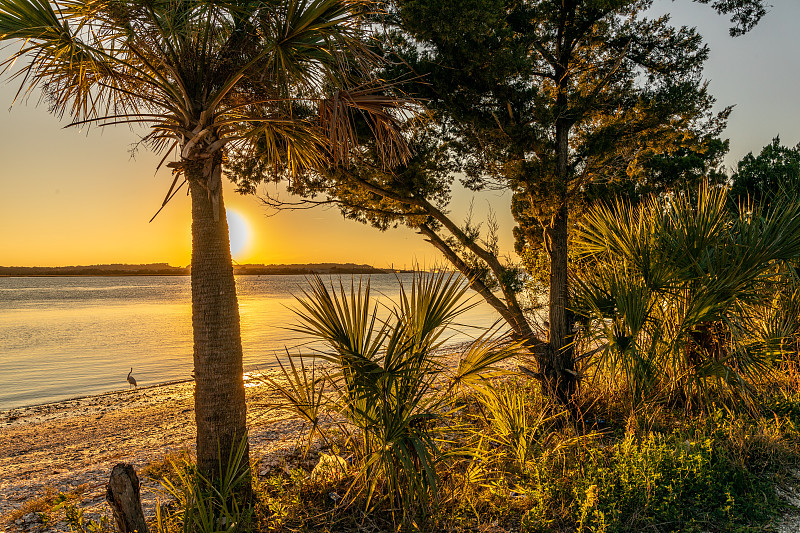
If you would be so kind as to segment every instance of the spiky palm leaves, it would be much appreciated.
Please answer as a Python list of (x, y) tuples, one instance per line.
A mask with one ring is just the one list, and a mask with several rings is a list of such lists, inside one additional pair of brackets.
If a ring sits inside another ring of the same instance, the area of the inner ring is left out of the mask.
[[(277, 163), (292, 170), (312, 168), (325, 162), (323, 156), (332, 149), (328, 137), (346, 141), (351, 109), (360, 107), (382, 126), (389, 127), (393, 118), (385, 110), (399, 102), (376, 97), (364, 72), (373, 59), (365, 49), (362, 15), (368, 4), (359, 0), (284, 0), (207, 2), (182, 0), (136, 1), (100, 0), (64, 0), (51, 3), (34, 0), (3, 0), (0, 4), (0, 40), (19, 40), (21, 47), (6, 64), (10, 69), (18, 57), (26, 64), (13, 75), (22, 78), (22, 89), (32, 91), (40, 87), (54, 113), (71, 115), (75, 124), (90, 123), (105, 125), (136, 122), (153, 128), (145, 138), (159, 148), (180, 144), (183, 158), (196, 153), (209, 154), (228, 144), (241, 148), (259, 141)], [(326, 118), (327, 129), (319, 128), (321, 117)], [(393, 129), (380, 130), (390, 136)]]
[(603, 348), (600, 361), (626, 382), (633, 403), (659, 396), (680, 397), (690, 403), (714, 388), (739, 398), (749, 398), (753, 386), (768, 377), (781, 344), (770, 340), (770, 336), (785, 334), (778, 328), (764, 336), (763, 319), (773, 313), (776, 289), (783, 279), (780, 265), (800, 255), (800, 204), (787, 200), (764, 213), (745, 205), (734, 215), (726, 209), (727, 191), (705, 187), (700, 190), (695, 202), (685, 193), (669, 198), (653, 198), (637, 207), (623, 202), (592, 208), (577, 234), (576, 245), (592, 266), (579, 280), (575, 298), (575, 309), (586, 319), (588, 335)]
[(177, 173), (187, 172), (187, 161), (202, 161), (200, 176), (213, 201), (219, 195), (221, 149), (238, 160), (255, 158), (271, 168), (274, 175), (294, 174), (344, 160), (354, 145), (353, 113), (365, 117), (380, 140), (387, 160), (402, 158), (404, 149), (390, 109), (403, 105), (399, 100), (379, 95), (380, 84), (366, 75), (374, 60), (364, 45), (363, 14), (369, 4), (361, 0), (231, 0), (224, 2), (177, 0), (141, 1), (95, 0), (62, 0), (51, 3), (34, 0), (3, 0), (0, 4), (0, 40), (18, 40), (22, 46), (5, 64), (10, 69), (18, 57), (26, 64), (12, 74), (22, 80), (21, 89), (30, 92), (40, 87), (53, 113), (72, 116), (72, 126), (86, 123), (99, 125), (132, 124), (150, 127), (143, 140), (155, 149), (178, 148), (178, 160), (171, 165)]
[[(378, 495), (389, 500), (391, 509), (402, 509), (402, 520), (409, 518), (415, 510), (425, 509), (437, 492), (438, 482), (436, 463), (442, 456), (437, 437), (437, 426), (451, 409), (452, 391), (457, 387), (467, 386), (481, 388), (487, 378), (503, 372), (494, 365), (518, 353), (519, 346), (502, 339), (483, 336), (465, 350), (459, 362), (452, 366), (441, 352), (456, 318), (473, 305), (463, 300), (469, 284), (451, 274), (417, 274), (409, 290), (401, 285), (400, 299), (389, 309), (372, 302), (369, 284), (329, 287), (319, 278), (313, 278), (310, 290), (296, 311), (299, 321), (294, 330), (319, 340), (325, 346), (311, 355), (328, 363), (327, 372), (317, 372), (320, 378), (311, 378), (312, 373), (285, 372), (281, 406), (305, 418), (314, 428), (318, 426), (318, 414), (321, 409), (335, 409), (344, 419), (357, 455), (358, 472), (352, 490), (365, 490), (367, 505)], [(321, 387), (331, 392), (327, 399), (321, 400)]]

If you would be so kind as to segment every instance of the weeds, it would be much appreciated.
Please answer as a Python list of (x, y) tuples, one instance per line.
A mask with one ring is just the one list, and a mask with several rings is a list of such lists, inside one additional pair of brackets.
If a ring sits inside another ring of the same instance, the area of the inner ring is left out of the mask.
[(65, 518), (70, 528), (70, 531), (74, 533), (110, 533), (114, 531), (108, 518), (104, 516), (98, 521), (91, 519), (87, 520), (84, 516), (84, 510), (71, 504), (66, 504), (64, 507)]
[(220, 462), (220, 474), (211, 480), (198, 471), (195, 464), (185, 458), (180, 462), (172, 462), (176, 482), (169, 476), (162, 481), (162, 485), (169, 496), (175, 500), (172, 506), (157, 506), (156, 525), (157, 533), (171, 533), (181, 531), (185, 533), (211, 533), (245, 531), (249, 531), (252, 512), (252, 506), (248, 497), (242, 497), (241, 489), (252, 472), (245, 459), (246, 439), (227, 457), (224, 469), (222, 458)]
[(45, 486), (43, 489), (43, 494), (35, 498), (27, 500), (17, 509), (11, 512), (6, 519), (11, 523), (30, 513), (36, 513), (40, 515), (47, 514), (51, 511), (56, 499), (61, 493), (57, 493), (52, 486)]
[[(72, 530), (77, 532), (90, 531), (105, 531), (101, 528), (107, 526), (107, 521), (102, 519), (100, 523), (92, 521), (84, 523), (82, 511), (71, 503), (78, 499), (88, 488), (88, 484), (82, 484), (67, 492), (57, 491), (50, 485), (43, 488), (43, 494), (36, 498), (31, 499), (23, 503), (21, 507), (11, 512), (6, 518), (9, 523), (13, 523), (17, 520), (31, 513), (35, 513), (39, 524), (46, 528), (55, 518), (63, 510), (66, 519)], [(84, 529), (88, 527), (93, 529)]]

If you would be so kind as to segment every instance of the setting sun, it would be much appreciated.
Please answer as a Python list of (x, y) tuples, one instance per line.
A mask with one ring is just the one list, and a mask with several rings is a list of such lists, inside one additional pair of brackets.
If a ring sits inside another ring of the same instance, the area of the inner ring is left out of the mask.
[(249, 250), (252, 237), (252, 231), (250, 225), (247, 221), (238, 211), (231, 209), (226, 209), (226, 215), (229, 228), (230, 238), (230, 247), (233, 260), (242, 260), (246, 255)]

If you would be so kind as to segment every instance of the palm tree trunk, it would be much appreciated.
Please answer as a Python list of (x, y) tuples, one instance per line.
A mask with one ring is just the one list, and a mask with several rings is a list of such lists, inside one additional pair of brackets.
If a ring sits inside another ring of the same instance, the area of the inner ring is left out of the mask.
[[(192, 203), (192, 256), (191, 271), (195, 385), (195, 413), (197, 429), (197, 464), (201, 472), (214, 479), (219, 473), (221, 464), (224, 470), (229, 458), (246, 437), (246, 409), (243, 376), (243, 361), (238, 306), (231, 258), (228, 229), (220, 186), (218, 190), (219, 203), (216, 217), (210, 196), (202, 162), (187, 162), (185, 171), (190, 187)], [(245, 450), (244, 461), (248, 464), (248, 450)]]

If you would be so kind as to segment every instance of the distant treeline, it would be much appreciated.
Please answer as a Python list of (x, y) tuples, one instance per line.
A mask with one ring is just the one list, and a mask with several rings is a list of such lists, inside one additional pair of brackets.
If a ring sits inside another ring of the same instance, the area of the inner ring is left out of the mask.
[[(0, 276), (125, 276), (144, 275), (151, 276), (186, 275), (190, 274), (190, 266), (182, 267), (173, 267), (166, 263), (132, 265), (124, 264), (115, 264), (80, 266), (50, 267), (6, 267), (0, 266)], [(380, 269), (367, 265), (327, 263), (266, 265), (262, 264), (250, 264), (234, 265), (234, 274), (239, 275), (272, 275), (313, 274), (373, 274), (397, 272), (405, 272), (397, 269)]]
[(375, 274), (395, 272), (400, 272), (399, 270), (385, 269), (379, 269), (369, 265), (359, 265), (351, 263), (340, 264), (336, 263), (317, 263), (313, 264), (299, 264), (277, 265), (249, 264), (233, 265), (234, 273), (238, 275), (281, 275), (304, 274)]

